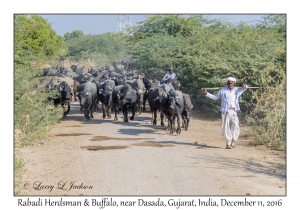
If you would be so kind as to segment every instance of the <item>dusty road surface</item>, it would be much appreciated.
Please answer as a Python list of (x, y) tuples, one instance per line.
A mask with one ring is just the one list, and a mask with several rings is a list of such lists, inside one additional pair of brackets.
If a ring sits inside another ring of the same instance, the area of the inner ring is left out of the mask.
[(181, 135), (170, 135), (162, 127), (150, 125), (150, 112), (145, 112), (128, 123), (123, 123), (123, 117), (119, 114), (119, 121), (115, 122), (111, 119), (102, 120), (102, 114), (100, 110), (95, 113), (95, 118), (87, 121), (79, 111), (79, 104), (75, 102), (71, 106), (71, 111), (67, 118), (53, 128), (49, 139), (39, 142), (32, 146), (22, 149), (25, 165), (22, 178), (24, 189), (21, 194), (28, 195), (140, 195), (154, 195), (158, 196), (167, 195), (197, 195), (201, 196), (222, 195), (286, 195), (286, 161), (284, 152), (274, 151), (267, 149), (263, 146), (255, 146), (251, 137), (249, 128), (241, 123), (241, 134), (235, 149), (225, 149), (225, 142), (221, 132), (221, 120), (206, 118), (204, 114), (193, 111), (189, 131), (182, 131)]

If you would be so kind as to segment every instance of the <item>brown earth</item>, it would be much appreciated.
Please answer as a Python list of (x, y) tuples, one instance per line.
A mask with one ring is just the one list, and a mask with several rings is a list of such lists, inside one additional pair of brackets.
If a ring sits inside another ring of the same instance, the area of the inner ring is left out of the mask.
[(154, 195), (158, 196), (167, 195), (197, 195), (201, 196), (224, 195), (240, 195), (244, 196), (255, 195), (286, 195), (286, 159), (285, 152), (276, 151), (268, 149), (264, 146), (255, 146), (250, 130), (245, 124), (241, 124), (241, 134), (235, 149), (225, 149), (225, 142), (221, 132), (221, 120), (207, 117), (201, 112), (193, 111), (189, 131), (182, 131), (180, 135), (171, 135), (160, 126), (151, 125), (149, 112), (145, 112), (128, 123), (124, 123), (121, 114), (117, 122), (112, 119), (102, 119), (102, 114), (100, 110), (95, 113), (95, 118), (87, 121), (79, 111), (79, 103), (72, 103), (70, 114), (52, 129), (49, 139), (39, 142), (34, 145), (21, 150), (25, 165), (23, 172), (23, 186), (22, 195), (142, 195)]

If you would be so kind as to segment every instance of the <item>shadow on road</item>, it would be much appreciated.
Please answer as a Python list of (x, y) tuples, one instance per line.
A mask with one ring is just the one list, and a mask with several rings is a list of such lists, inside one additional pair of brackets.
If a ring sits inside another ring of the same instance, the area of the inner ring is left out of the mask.
[(205, 144), (191, 143), (185, 142), (169, 141), (144, 141), (147, 142), (152, 142), (166, 144), (181, 145), (193, 146), (197, 147), (210, 148), (220, 148), (222, 147), (208, 146)]
[(213, 167), (213, 164), (217, 164), (218, 168), (220, 168), (220, 165), (224, 166), (227, 170), (234, 170), (238, 168), (242, 168), (253, 173), (265, 174), (266, 175), (273, 177), (279, 178), (283, 180), (287, 179), (286, 178), (285, 165), (283, 164), (278, 164), (278, 162), (266, 161), (249, 160), (245, 160), (232, 158), (228, 159), (228, 157), (223, 156), (219, 155), (209, 156), (204, 155), (200, 155), (197, 157), (193, 157), (193, 159), (198, 159), (205, 160), (212, 163), (211, 167)]
[[(108, 123), (117, 124), (121, 124), (124, 126), (135, 126), (139, 125), (139, 121), (150, 120), (148, 117), (139, 116), (135, 116), (135, 119), (133, 120), (129, 120), (129, 122), (127, 123), (123, 122), (123, 116), (122, 114), (118, 114), (118, 121), (114, 121), (114, 113), (111, 113), (111, 118), (102, 119), (102, 110), (101, 106), (96, 112), (93, 112), (94, 116), (94, 118), (92, 118), (89, 120), (87, 120), (84, 116), (84, 114), (80, 112), (80, 107), (79, 103), (72, 103), (71, 106), (71, 110), (68, 116), (67, 117), (62, 119), (62, 121), (66, 121), (73, 120), (77, 121), (83, 124), (99, 124)], [(130, 118), (131, 114), (129, 114), (129, 116)], [(100, 120), (99, 118), (100, 116)]]
[(154, 130), (144, 129), (135, 129), (129, 128), (127, 129), (118, 129), (118, 131), (120, 134), (129, 135), (133, 135), (135, 136), (141, 134), (161, 134), (159, 133), (158, 132)]

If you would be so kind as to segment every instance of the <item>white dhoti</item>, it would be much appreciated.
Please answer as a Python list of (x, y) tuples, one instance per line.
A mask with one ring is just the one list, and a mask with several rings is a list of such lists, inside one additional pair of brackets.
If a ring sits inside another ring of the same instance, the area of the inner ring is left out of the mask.
[(238, 117), (236, 111), (232, 110), (228, 110), (228, 112), (221, 112), (222, 116), (222, 133), (226, 139), (227, 145), (230, 145), (232, 141), (233, 140), (237, 140), (239, 136), (240, 132), (239, 123)]

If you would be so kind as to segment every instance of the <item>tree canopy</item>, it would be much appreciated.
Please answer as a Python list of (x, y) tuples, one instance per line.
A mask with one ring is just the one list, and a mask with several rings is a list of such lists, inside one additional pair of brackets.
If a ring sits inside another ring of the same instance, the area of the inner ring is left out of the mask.
[[(76, 61), (90, 59), (97, 67), (101, 67), (114, 61), (121, 60), (125, 55), (126, 51), (125, 47), (126, 43), (123, 37), (125, 35), (118, 33), (104, 33), (106, 34), (94, 35), (81, 35), (76, 37), (74, 36), (66, 39), (66, 43), (68, 47), (69, 51), (69, 56)], [(67, 37), (67, 33), (63, 36)], [(70, 33), (73, 34), (74, 32)]]
[(44, 59), (49, 59), (60, 58), (66, 55), (67, 51), (67, 48), (62, 37), (58, 36), (54, 30), (52, 29), (51, 24), (41, 17), (36, 15), (33, 15), (29, 17), (25, 15), (15, 15), (14, 26), (14, 35), (15, 63), (20, 64), (31, 60)]

